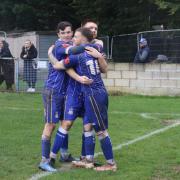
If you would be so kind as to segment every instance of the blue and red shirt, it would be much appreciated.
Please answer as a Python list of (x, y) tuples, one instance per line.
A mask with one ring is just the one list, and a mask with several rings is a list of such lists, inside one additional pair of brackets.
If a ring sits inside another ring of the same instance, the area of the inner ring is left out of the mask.
[[(81, 92), (82, 92), (89, 95), (92, 94), (97, 91), (99, 92), (103, 90), (103, 91), (105, 90), (106, 91), (103, 81), (101, 77), (101, 74), (98, 62), (98, 60), (90, 55), (86, 52), (76, 55), (71, 55), (64, 60), (64, 66), (67, 68), (74, 68), (78, 74), (82, 76), (84, 75), (93, 80), (93, 83), (89, 85), (81, 85)], [(98, 46), (94, 44), (87, 44), (84, 46), (88, 46), (93, 47), (100, 50)], [(72, 86), (73, 88), (73, 85)]]
[[(48, 73), (48, 77), (46, 81), (45, 82), (45, 88), (49, 88), (54, 90), (58, 92), (58, 93), (65, 94), (66, 92), (69, 80), (69, 76), (66, 74), (65, 70), (55, 70), (50, 62), (49, 65), (48, 69), (49, 69)], [(72, 42), (66, 42), (59, 40), (57, 40), (55, 44), (55, 46), (53, 50), (53, 55), (60, 61), (66, 58), (67, 56), (65, 52), (65, 51), (67, 47), (72, 45)]]

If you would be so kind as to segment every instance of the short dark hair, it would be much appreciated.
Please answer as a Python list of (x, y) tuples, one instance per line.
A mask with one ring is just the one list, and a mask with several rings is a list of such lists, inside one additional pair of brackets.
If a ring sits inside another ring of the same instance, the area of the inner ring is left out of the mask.
[(81, 24), (82, 27), (86, 25), (87, 23), (91, 22), (96, 24), (99, 25), (99, 24), (96, 20), (92, 19), (86, 19), (82, 21)]
[(76, 31), (81, 33), (83, 36), (87, 38), (88, 42), (91, 42), (93, 39), (93, 35), (92, 31), (87, 28), (85, 28), (81, 27), (81, 28), (76, 29)]
[(56, 31), (58, 34), (60, 29), (61, 30), (64, 31), (66, 27), (71, 27), (72, 30), (72, 24), (70, 22), (66, 21), (62, 21), (58, 23)]

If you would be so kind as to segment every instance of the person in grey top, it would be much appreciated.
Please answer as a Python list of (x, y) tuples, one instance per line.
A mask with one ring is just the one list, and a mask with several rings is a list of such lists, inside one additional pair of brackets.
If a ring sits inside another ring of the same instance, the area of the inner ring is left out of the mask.
[(134, 63), (148, 63), (149, 61), (149, 56), (150, 50), (148, 46), (147, 40), (145, 38), (141, 38), (139, 42), (139, 50), (138, 50), (134, 59)]

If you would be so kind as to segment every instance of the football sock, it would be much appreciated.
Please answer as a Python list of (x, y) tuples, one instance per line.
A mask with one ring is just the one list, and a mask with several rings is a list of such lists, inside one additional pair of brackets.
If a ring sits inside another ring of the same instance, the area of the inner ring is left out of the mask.
[(81, 158), (85, 157), (86, 156), (85, 147), (85, 141), (84, 143), (85, 139), (84, 132), (82, 134), (82, 143), (81, 154)]
[(98, 136), (100, 141), (101, 147), (104, 155), (107, 162), (107, 163), (112, 164), (116, 163), (114, 161), (112, 147), (111, 141), (109, 136), (108, 134), (108, 132), (106, 136), (102, 135), (100, 135)]
[(62, 148), (64, 144), (64, 140), (66, 139), (68, 135), (68, 131), (67, 131), (61, 127), (57, 130), (57, 131), (54, 142), (52, 150), (52, 154), (56, 155), (60, 149), (61, 148)]
[(42, 138), (41, 142), (42, 150), (42, 160), (46, 160), (49, 159), (50, 149), (51, 144), (50, 143), (50, 138), (48, 138), (48, 137), (43, 135)]
[(90, 161), (93, 161), (94, 157), (95, 142), (94, 141), (94, 135), (93, 131), (88, 131), (90, 132), (84, 132), (84, 136), (85, 138), (84, 143), (85, 145), (86, 159)]
[(64, 142), (61, 148), (60, 149), (61, 156), (64, 158), (67, 158), (69, 156), (68, 149), (68, 133), (67, 136), (65, 136)]

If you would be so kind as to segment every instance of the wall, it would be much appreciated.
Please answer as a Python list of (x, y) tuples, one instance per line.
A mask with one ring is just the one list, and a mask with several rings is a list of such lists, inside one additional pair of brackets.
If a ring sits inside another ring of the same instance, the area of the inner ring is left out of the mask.
[(31, 41), (37, 48), (37, 43), (38, 35), (36, 35), (36, 32), (27, 32), (29, 33), (13, 34), (9, 34), (6, 40), (9, 44), (9, 47), (11, 52), (13, 56), (13, 57), (18, 58), (20, 57), (20, 52), (21, 54), (22, 47), (27, 39), (31, 40)]
[(136, 94), (149, 95), (180, 95), (180, 64), (143, 64), (123, 63), (109, 63), (108, 67), (108, 71), (107, 74), (102, 75), (105, 84), (108, 90), (114, 92), (119, 92)]

